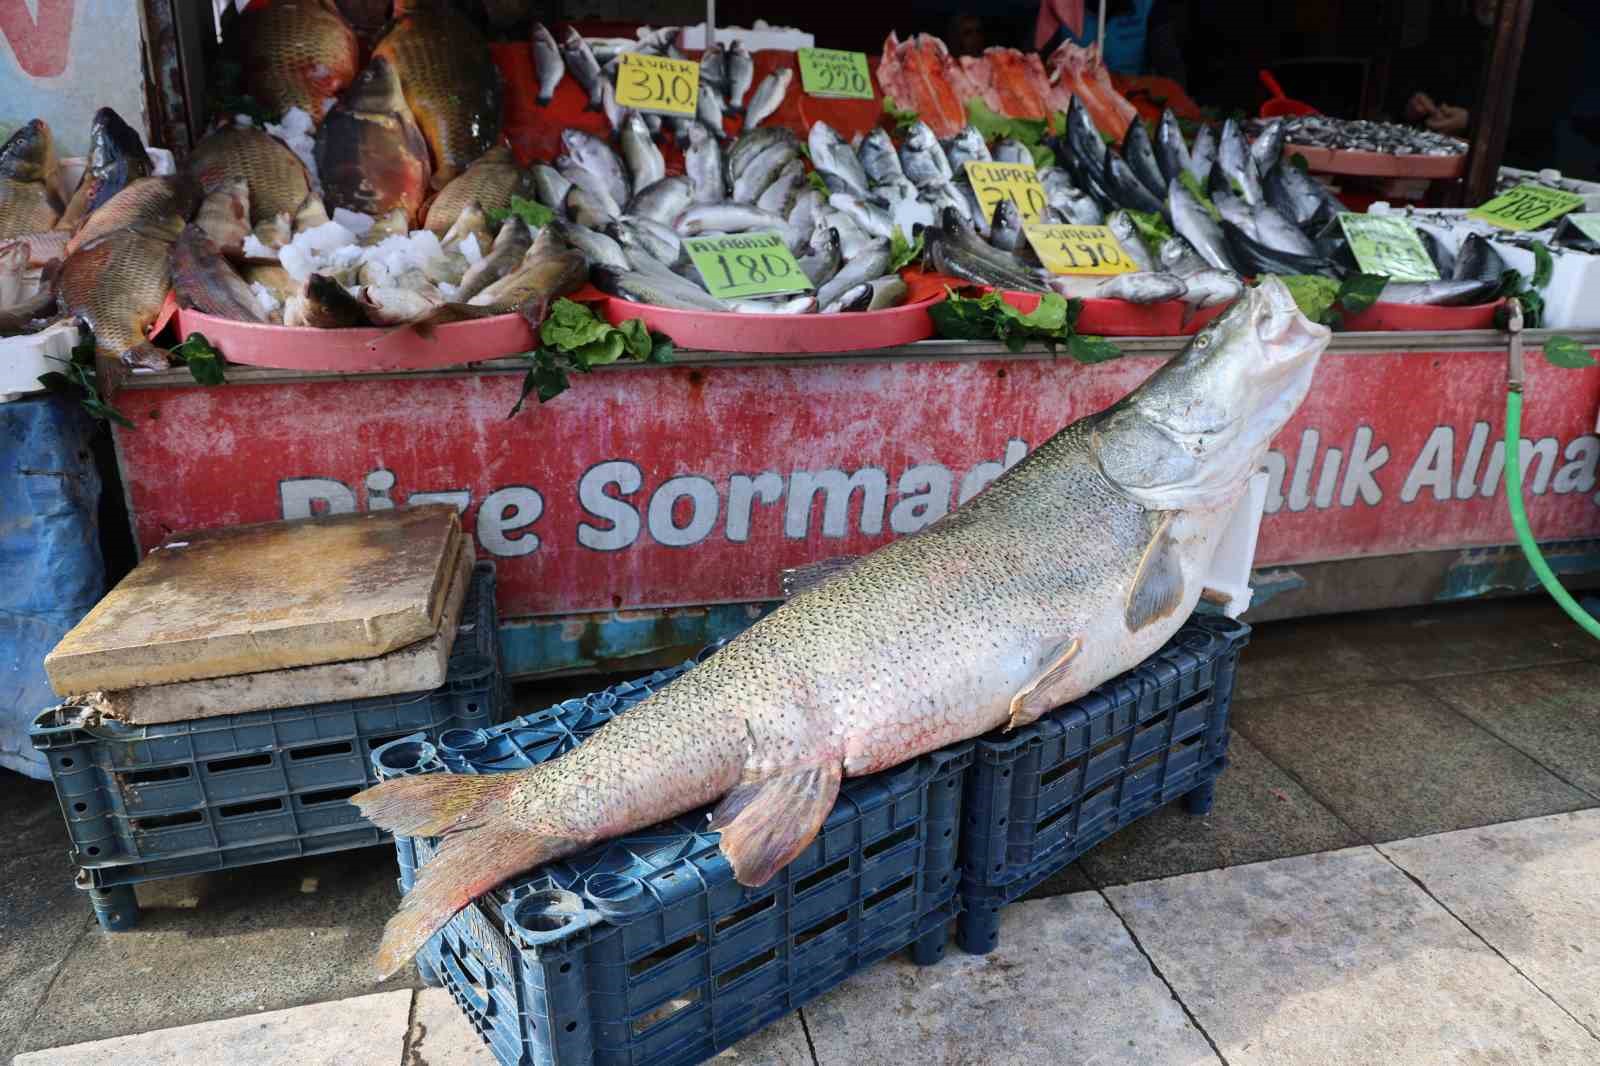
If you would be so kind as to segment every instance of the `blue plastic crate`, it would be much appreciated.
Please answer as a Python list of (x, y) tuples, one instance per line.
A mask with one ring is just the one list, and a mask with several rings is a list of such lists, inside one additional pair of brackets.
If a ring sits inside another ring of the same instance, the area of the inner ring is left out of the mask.
[(956, 937), (963, 950), (982, 955), (997, 946), (1000, 909), (1060, 870), (1121, 827), (1181, 796), (1196, 815), (1210, 811), (1217, 777), (1226, 765), (1229, 710), (1238, 655), (1249, 639), (1250, 627), (1219, 615), (1196, 615), (1154, 656), (1087, 695), (1014, 732), (990, 734), (975, 741), (973, 767), (968, 773), (961, 842), (963, 908)]
[[(736, 883), (701, 810), (592, 848), (508, 882), (464, 909), (417, 956), (425, 979), (441, 981), (502, 1064), (672, 1066), (702, 1061), (888, 955), (909, 947), (923, 965), (942, 957), (950, 921), (959, 911), (956, 858), (964, 777), (972, 755), (968, 742), (870, 777), (846, 780), (838, 803), (813, 843), (767, 885), (752, 890)], [(568, 702), (473, 735), (449, 733), (435, 745), (418, 736), (394, 742), (372, 756), (382, 776), (436, 772), (484, 773), (524, 768), (566, 752), (684, 668)], [(436, 842), (396, 839), (403, 869), (428, 861)]]
[(114, 913), (121, 928), (130, 926), (135, 913), (131, 892), (110, 890), (142, 881), (383, 843), (391, 838), (365, 821), (347, 799), (377, 781), (370, 758), (373, 750), (401, 736), (488, 725), (501, 719), (506, 700), (498, 659), (494, 564), (476, 563), (444, 684), (433, 691), (274, 709), (138, 728), (109, 720), (92, 724), (65, 718), (73, 708), (52, 709), (38, 716), (29, 735), (48, 760), (82, 883), (93, 890), (103, 925)]

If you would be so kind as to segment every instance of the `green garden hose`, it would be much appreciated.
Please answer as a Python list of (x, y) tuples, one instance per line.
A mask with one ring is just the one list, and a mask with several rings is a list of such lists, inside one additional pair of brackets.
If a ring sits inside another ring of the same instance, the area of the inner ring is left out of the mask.
[(1595, 638), (1600, 639), (1600, 621), (1586, 611), (1562, 586), (1542, 555), (1529, 524), (1523, 498), (1520, 458), (1520, 430), (1523, 401), (1520, 333), (1513, 333), (1511, 378), (1508, 387), (1505, 428), (1505, 476), (1508, 505), (1520, 547), (1544, 588), (1576, 623)]

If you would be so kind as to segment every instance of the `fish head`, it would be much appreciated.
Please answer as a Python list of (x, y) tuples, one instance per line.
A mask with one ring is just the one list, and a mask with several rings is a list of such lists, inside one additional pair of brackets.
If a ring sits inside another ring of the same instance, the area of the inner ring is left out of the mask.
[(126, 161), (134, 161), (140, 168), (134, 176), (144, 176), (150, 172), (150, 163), (140, 135), (111, 107), (102, 107), (96, 112), (91, 125), (87, 167), (94, 170)]
[(1103, 473), (1114, 484), (1151, 510), (1209, 510), (1232, 505), (1260, 464), (1270, 442), (1298, 408), (1309, 389), (1315, 368), (1331, 337), (1331, 330), (1304, 317), (1284, 284), (1269, 274), (1197, 335), (1179, 355), (1101, 417), (1093, 432), (1092, 446)]
[(0, 175), (20, 181), (54, 181), (58, 164), (51, 129), (42, 119), (33, 119), (16, 130), (0, 149)]

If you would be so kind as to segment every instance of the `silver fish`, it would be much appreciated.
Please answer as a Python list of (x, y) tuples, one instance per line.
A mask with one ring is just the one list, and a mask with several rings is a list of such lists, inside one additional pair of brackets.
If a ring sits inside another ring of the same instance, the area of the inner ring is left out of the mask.
[(703, 79), (699, 85), (696, 116), (699, 121), (715, 131), (723, 131), (725, 105), (721, 92)]
[(748, 130), (756, 128), (779, 109), (787, 95), (793, 78), (793, 68), (782, 67), (767, 76), (757, 88), (745, 111), (744, 128)]
[[(1252, 208), (1263, 202), (1264, 196), (1255, 165), (1238, 124), (1232, 118), (1225, 122), (1219, 141), (1216, 167), (1229, 188)], [(1214, 171), (1212, 178), (1213, 184), (1217, 184), (1217, 175)]]
[(1478, 304), (1489, 300), (1501, 285), (1498, 279), (1460, 279), (1422, 282), (1387, 282), (1379, 297), (1379, 302), (1418, 305), (1455, 306)]
[(866, 310), (878, 310), (896, 306), (904, 303), (909, 291), (907, 284), (898, 274), (887, 274), (874, 279), (868, 283), (874, 291)]
[(829, 227), (818, 249), (811, 254), (798, 260), (800, 267), (815, 288), (828, 281), (837, 273), (842, 261), (842, 252), (840, 236), (836, 229)]
[(887, 271), (891, 259), (890, 246), (888, 240), (877, 240), (847, 261), (835, 275), (817, 288), (816, 296), (819, 306), (825, 307), (830, 304), (848, 289), (882, 275)]
[(628, 269), (629, 264), (619, 243), (605, 233), (574, 223), (557, 220), (547, 224), (544, 228), (571, 247), (583, 253), (591, 265), (602, 265), (615, 267), (619, 269)]
[(757, 207), (787, 218), (793, 203), (800, 190), (806, 183), (804, 163), (798, 158), (791, 158), (782, 168), (774, 179), (755, 201)]
[(1297, 226), (1269, 205), (1263, 203), (1254, 208), (1252, 215), (1254, 226), (1253, 237), (1269, 247), (1299, 255), (1314, 256), (1318, 254), (1314, 245)]
[(870, 185), (874, 187), (892, 184), (908, 180), (901, 164), (897, 150), (886, 130), (875, 126), (865, 137), (855, 151)]
[(807, 145), (813, 165), (826, 176), (830, 175), (848, 187), (844, 190), (866, 198), (869, 194), (869, 179), (854, 149), (826, 123), (819, 120), (813, 124), (808, 134)]
[(1005, 251), (1016, 252), (1020, 246), (1024, 246), (1023, 231), (1023, 221), (1017, 205), (1010, 200), (1002, 200), (995, 208), (988, 239), (992, 245)]
[(1052, 279), (1051, 284), (1056, 292), (1069, 298), (1117, 299), (1138, 304), (1146, 304), (1181, 298), (1187, 291), (1186, 282), (1174, 275), (1152, 272), (1137, 272), (1103, 277), (1076, 275), (1063, 275)]
[(675, 230), (682, 236), (694, 236), (710, 232), (733, 233), (751, 230), (769, 230), (782, 231), (787, 221), (782, 217), (747, 204), (724, 203), (693, 205), (684, 211), (674, 223)]
[(634, 189), (642, 189), (666, 177), (665, 163), (661, 152), (655, 143), (642, 116), (636, 112), (630, 112), (625, 119), (620, 138), (623, 156), (628, 168)]
[[(726, 51), (727, 102), (730, 108), (735, 114), (745, 112), (745, 99), (754, 78), (754, 58), (739, 40), (735, 40)], [(745, 124), (747, 128), (759, 125), (759, 119), (747, 116)], [(787, 76), (784, 82), (785, 91), (788, 83)], [(783, 94), (779, 93), (780, 102)]]
[(1253, 239), (1257, 239), (1255, 215), (1250, 206), (1240, 197), (1228, 192), (1219, 190), (1214, 193), (1211, 199), (1223, 219), (1237, 226)]
[(864, 282), (852, 286), (836, 296), (831, 302), (820, 307), (820, 312), (824, 314), (865, 311), (870, 304), (873, 291), (870, 283)]
[(800, 295), (762, 299), (749, 299), (732, 301), (732, 309), (740, 313), (753, 314), (778, 314), (787, 315), (809, 313), (817, 310), (816, 298), (808, 293)]
[(503, 224), (489, 252), (477, 263), (468, 268), (461, 281), (456, 296), (457, 300), (464, 303), (519, 266), (533, 242), (533, 236), (526, 224), (518, 216), (511, 216)]
[(568, 69), (588, 95), (588, 109), (597, 111), (601, 109), (601, 85), (606, 79), (602, 76), (600, 64), (587, 42), (575, 28), (569, 26), (560, 48)]
[(874, 236), (889, 239), (894, 231), (894, 220), (888, 211), (856, 195), (845, 193), (833, 193), (829, 198), (829, 206), (845, 213), (864, 231)]
[(840, 241), (842, 255), (845, 260), (854, 259), (881, 239), (872, 235), (858, 225), (851, 216), (841, 211), (827, 208), (819, 223), (837, 231)]
[(1002, 727), (1019, 728), (1139, 663), (1169, 641), (1200, 601), (1218, 544), (1271, 441), (1305, 397), (1330, 331), (1301, 317), (1283, 284), (1269, 277), (1118, 404), (1064, 428), (968, 503), (922, 533), (897, 539), (779, 607), (713, 655), (561, 757), (524, 771), (499, 774), (402, 776), (359, 794), (353, 800), (372, 823), (401, 835), (449, 835), (389, 923), (375, 965), (380, 976), (393, 973), (476, 894), (521, 872), (706, 805), (721, 802), (709, 824), (740, 885), (764, 886), (809, 845), (835, 804), (841, 779), (895, 766), (922, 753)]
[(608, 79), (603, 79), (601, 85), (601, 110), (604, 114), (611, 129), (615, 132), (620, 133), (631, 111), (621, 107), (616, 98), (613, 82)]
[[(998, 142), (993, 152), (993, 160), (997, 162), (1033, 165), (1034, 159), (1032, 152), (1027, 146), (1013, 138), (1006, 138)], [(958, 166), (952, 158), (952, 166)]]
[(1169, 183), (1168, 204), (1174, 228), (1205, 261), (1217, 269), (1233, 271), (1234, 267), (1226, 248), (1225, 238), (1217, 222), (1195, 196), (1177, 179)]
[(669, 224), (688, 207), (692, 199), (692, 187), (689, 179), (682, 176), (668, 176), (638, 190), (625, 206), (625, 213), (630, 216), (647, 218), (659, 223)]
[(742, 203), (754, 203), (767, 186), (771, 184), (785, 165), (797, 156), (796, 148), (787, 142), (779, 141), (774, 143), (749, 162), (733, 183), (732, 200)]
[(670, 273), (659, 273), (652, 271), (620, 271), (607, 267), (600, 267), (592, 270), (592, 280), (602, 291), (636, 302), (679, 309), (711, 311), (727, 311), (731, 308), (726, 302), (712, 297), (697, 286)]
[(1189, 152), (1176, 117), (1170, 107), (1165, 109), (1157, 129), (1154, 148), (1158, 164), (1166, 183), (1176, 178), (1189, 167)]
[(980, 162), (993, 162), (994, 158), (989, 149), (982, 134), (975, 128), (969, 125), (965, 127), (954, 136), (943, 141), (942, 146), (948, 161), (953, 170), (958, 173), (963, 172), (964, 164), (969, 161)]
[[(632, 186), (621, 159), (611, 147), (597, 137), (580, 130), (569, 128), (562, 131), (561, 139), (567, 155), (602, 180), (606, 191), (618, 205), (626, 203), (631, 196)], [(569, 180), (578, 180), (564, 171)]]
[(696, 203), (718, 203), (726, 199), (722, 145), (717, 135), (702, 123), (696, 123), (690, 130), (688, 147), (685, 153), (685, 170), (692, 188), (692, 200)]
[(1286, 139), (1287, 129), (1282, 119), (1272, 119), (1255, 136), (1249, 147), (1249, 153), (1259, 175), (1265, 175), (1278, 165)]
[(1175, 236), (1164, 241), (1160, 247), (1158, 256), (1161, 270), (1186, 278), (1202, 271), (1212, 269), (1206, 261), (1196, 253), (1193, 247), (1182, 236)]
[(1218, 146), (1215, 131), (1209, 126), (1202, 126), (1198, 131), (1190, 150), (1190, 154), (1186, 164), (1187, 169), (1197, 180), (1203, 188), (1207, 185), (1216, 162)]
[(555, 168), (546, 164), (535, 164), (531, 169), (533, 177), (535, 198), (541, 203), (557, 211), (562, 211), (565, 198), (572, 183)]
[(531, 47), (536, 70), (538, 88), (537, 103), (541, 108), (550, 104), (555, 91), (566, 71), (565, 62), (561, 48), (546, 26), (541, 21), (532, 24)]
[(617, 218), (621, 212), (615, 203), (595, 196), (581, 185), (574, 182), (563, 201), (563, 209), (567, 218), (576, 223), (594, 228), (600, 228)]
[(1187, 290), (1182, 298), (1186, 302), (1198, 308), (1204, 308), (1231, 302), (1242, 294), (1244, 286), (1238, 275), (1228, 272), (1205, 268), (1183, 276)]
[(736, 139), (726, 153), (726, 164), (727, 176), (730, 181), (737, 180), (747, 165), (763, 151), (780, 139), (798, 147), (799, 139), (785, 127), (764, 127), (743, 133)]
[(702, 54), (700, 63), (702, 84), (710, 84), (726, 97), (728, 93), (726, 54), (724, 46), (719, 43), (712, 43)]
[(919, 121), (912, 126), (900, 148), (900, 160), (905, 176), (920, 188), (940, 184), (947, 184), (953, 180), (954, 173), (950, 163), (931, 128)]
[(622, 219), (608, 227), (608, 233), (624, 251), (631, 246), (643, 248), (651, 257), (670, 267), (679, 267), (686, 256), (682, 240), (670, 227), (645, 219), (635, 219)]
[[(591, 211), (596, 211), (610, 218), (615, 218), (623, 213), (621, 204), (626, 201), (616, 199), (612, 188), (602, 176), (569, 156), (563, 156), (557, 159), (557, 170), (587, 196), (592, 206)], [(572, 194), (570, 190), (567, 197), (570, 202)], [(568, 210), (572, 209), (569, 203)]]
[(1147, 249), (1131, 216), (1123, 209), (1111, 213), (1106, 219), (1105, 224), (1110, 228), (1118, 243), (1136, 266), (1138, 271), (1150, 272), (1155, 270), (1155, 264)]

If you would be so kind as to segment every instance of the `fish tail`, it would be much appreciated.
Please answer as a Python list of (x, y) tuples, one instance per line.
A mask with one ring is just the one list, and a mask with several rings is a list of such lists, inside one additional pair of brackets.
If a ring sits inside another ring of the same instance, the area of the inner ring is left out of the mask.
[(444, 925), (475, 898), (510, 877), (576, 849), (580, 842), (573, 838), (539, 833), (520, 826), (506, 804), (526, 778), (526, 774), (472, 775), (441, 774), (393, 779), (358, 794), (352, 799), (369, 821), (398, 835), (443, 836), (443, 841), (387, 924), (375, 963), (379, 977), (388, 977), (406, 963)]

